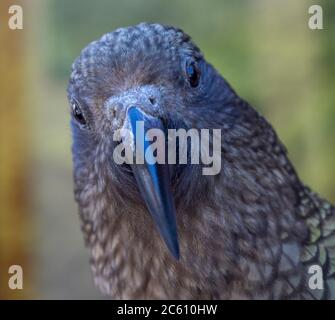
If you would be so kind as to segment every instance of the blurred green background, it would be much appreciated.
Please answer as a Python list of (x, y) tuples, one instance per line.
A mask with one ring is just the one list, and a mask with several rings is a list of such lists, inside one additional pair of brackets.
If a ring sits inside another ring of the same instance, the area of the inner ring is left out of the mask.
[[(103, 34), (121, 26), (136, 24), (143, 21), (176, 25), (192, 36), (207, 58), (231, 84), (241, 96), (247, 100), (269, 120), (288, 149), (290, 157), (303, 181), (334, 203), (335, 195), (335, 2), (331, 0), (301, 1), (281, 0), (228, 1), (172, 0), (168, 1), (146, 0), (126, 0), (120, 1), (98, 0), (37, 0), (15, 1), (1, 0), (0, 23), (6, 39), (1, 39), (1, 50), (7, 50), (7, 57), (10, 64), (0, 61), (4, 67), (1, 77), (1, 96), (12, 85), (21, 84), (9, 100), (15, 96), (22, 97), (12, 106), (1, 99), (1, 115), (7, 115), (11, 106), (18, 112), (7, 121), (3, 120), (2, 141), (11, 141), (13, 132), (18, 135), (17, 142), (23, 147), (16, 150), (2, 146), (1, 157), (7, 158), (7, 168), (2, 163), (2, 173), (18, 171), (13, 165), (13, 158), (25, 159), (18, 164), (25, 179), (20, 184), (23, 191), (9, 200), (3, 196), (4, 201), (17, 203), (24, 200), (25, 206), (9, 210), (4, 204), (0, 213), (0, 231), (8, 236), (0, 236), (0, 296), (14, 298), (101, 298), (100, 293), (94, 288), (88, 265), (88, 253), (84, 248), (76, 206), (73, 199), (68, 105), (66, 98), (66, 88), (72, 62), (83, 47)], [(8, 263), (22, 262), (26, 276), (24, 292), (7, 291)], [(24, 30), (6, 31), (8, 8), (12, 4), (21, 4), (24, 11)], [(323, 9), (324, 30), (310, 30), (308, 26), (308, 7), (313, 4), (320, 4)], [(1, 194), (6, 194), (7, 184), (3, 183), (0, 188)], [(16, 78), (6, 76), (16, 71)], [(9, 174), (8, 183), (15, 186)], [(18, 234), (24, 234), (21, 240), (17, 242)], [(16, 209), (16, 220), (11, 219)], [(18, 230), (18, 220), (22, 224)]]

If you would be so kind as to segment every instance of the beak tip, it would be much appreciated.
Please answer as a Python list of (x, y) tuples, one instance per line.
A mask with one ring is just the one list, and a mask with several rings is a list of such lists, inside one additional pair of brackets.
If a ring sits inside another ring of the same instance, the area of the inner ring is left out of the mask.
[(169, 249), (169, 250), (173, 257), (178, 261), (180, 260), (180, 253), (178, 241), (176, 241), (176, 242), (169, 246), (168, 245)]
[(178, 262), (180, 259), (180, 255), (179, 248), (178, 246), (175, 252), (173, 252), (174, 259), (175, 258)]

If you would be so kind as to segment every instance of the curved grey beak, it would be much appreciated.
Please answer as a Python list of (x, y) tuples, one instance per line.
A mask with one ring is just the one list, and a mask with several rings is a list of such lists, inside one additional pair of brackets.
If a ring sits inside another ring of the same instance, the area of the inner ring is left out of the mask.
[[(137, 107), (133, 106), (128, 108), (124, 126), (131, 134), (130, 140), (123, 138), (123, 143), (131, 144), (133, 149), (134, 163), (130, 164), (138, 186), (141, 195), (157, 227), (160, 234), (169, 250), (176, 259), (179, 260), (179, 248), (176, 221), (176, 216), (174, 202), (171, 189), (171, 185), (169, 167), (167, 163), (161, 164), (151, 161), (153, 154), (151, 144), (146, 138), (146, 134), (149, 129), (160, 129), (165, 132), (163, 124), (159, 119), (146, 114)], [(136, 163), (135, 154), (140, 158), (144, 160), (140, 163)], [(164, 141), (164, 148), (166, 143)]]

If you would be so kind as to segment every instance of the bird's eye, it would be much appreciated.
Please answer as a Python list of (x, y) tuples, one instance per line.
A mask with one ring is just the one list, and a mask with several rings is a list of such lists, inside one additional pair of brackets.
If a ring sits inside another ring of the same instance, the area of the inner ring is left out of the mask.
[(186, 66), (186, 72), (189, 82), (192, 87), (197, 87), (199, 83), (200, 76), (200, 72), (195, 62), (193, 61), (189, 62), (188, 62)]
[(80, 125), (85, 126), (87, 123), (84, 115), (81, 109), (78, 104), (79, 103), (73, 102), (72, 105), (72, 114), (74, 118)]

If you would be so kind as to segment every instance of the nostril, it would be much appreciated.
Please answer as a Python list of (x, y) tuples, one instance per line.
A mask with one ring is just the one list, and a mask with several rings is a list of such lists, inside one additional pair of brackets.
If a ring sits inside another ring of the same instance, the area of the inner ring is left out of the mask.
[(152, 105), (154, 105), (156, 103), (156, 99), (153, 97), (149, 97), (149, 100)]
[(115, 118), (116, 116), (116, 110), (113, 108), (111, 112), (112, 113), (112, 117)]

